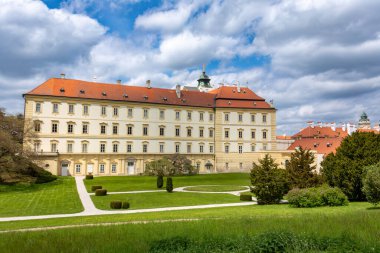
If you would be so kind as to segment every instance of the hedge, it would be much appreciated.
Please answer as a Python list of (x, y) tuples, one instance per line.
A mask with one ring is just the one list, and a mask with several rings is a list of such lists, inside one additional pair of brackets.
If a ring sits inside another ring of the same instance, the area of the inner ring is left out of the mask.
[(105, 189), (96, 189), (95, 192), (95, 196), (103, 196), (107, 195), (107, 190)]
[(126, 201), (125, 200), (122, 204), (122, 208), (125, 209), (129, 209), (130, 207), (130, 203)]
[(91, 187), (91, 191), (94, 192), (98, 189), (102, 189), (102, 186), (96, 185)]
[(122, 202), (120, 201), (111, 201), (110, 204), (110, 208), (113, 209), (121, 209), (122, 207)]
[(243, 201), (252, 201), (252, 194), (248, 193), (241, 193), (240, 196), (240, 200)]
[(93, 179), (93, 175), (86, 175), (86, 177), (85, 178), (89, 180)]

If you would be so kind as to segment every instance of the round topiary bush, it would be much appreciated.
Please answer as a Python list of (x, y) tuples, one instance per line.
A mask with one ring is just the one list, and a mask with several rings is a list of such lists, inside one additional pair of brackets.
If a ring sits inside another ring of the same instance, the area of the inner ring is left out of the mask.
[(121, 209), (122, 207), (122, 202), (120, 201), (111, 201), (110, 204), (110, 208), (113, 209)]
[(240, 196), (240, 200), (243, 201), (252, 201), (252, 194), (248, 193), (241, 193)]
[(93, 179), (93, 175), (89, 174), (88, 175), (87, 174), (85, 178), (88, 180), (89, 180)]
[(122, 204), (122, 208), (125, 209), (129, 209), (130, 207), (130, 203), (128, 201), (124, 201)]
[(102, 186), (96, 185), (97, 186), (92, 186), (91, 189), (92, 192), (94, 192), (98, 189), (102, 189)]
[(95, 191), (95, 196), (106, 196), (107, 194), (107, 190), (105, 189), (98, 189), (96, 190)]

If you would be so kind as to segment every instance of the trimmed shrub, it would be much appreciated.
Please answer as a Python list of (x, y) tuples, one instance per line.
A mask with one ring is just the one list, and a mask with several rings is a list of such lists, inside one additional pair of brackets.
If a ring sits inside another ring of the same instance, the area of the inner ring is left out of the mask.
[(107, 195), (107, 190), (105, 189), (98, 189), (96, 190), (95, 191), (95, 196), (103, 196)]
[(89, 174), (87, 175), (86, 175), (85, 179), (89, 180), (93, 179), (93, 175)]
[(252, 194), (246, 193), (241, 193), (240, 196), (240, 200), (243, 201), (252, 201)]
[(130, 203), (128, 201), (124, 201), (123, 203), (122, 201), (122, 208), (125, 209), (129, 209), (130, 207)]
[(347, 196), (343, 193), (341, 189), (337, 188), (324, 187), (320, 187), (320, 189), (322, 192), (322, 198), (325, 206), (341, 206), (348, 205), (348, 200)]
[(121, 209), (122, 207), (122, 202), (120, 201), (111, 201), (110, 204), (111, 209)]
[(167, 192), (171, 193), (173, 190), (173, 181), (171, 177), (168, 177), (166, 181), (166, 188)]
[(102, 189), (102, 186), (92, 186), (91, 189), (92, 192), (94, 192), (98, 189)]
[(163, 178), (163, 176), (162, 175), (158, 175), (157, 178), (157, 188), (161, 189), (162, 188), (164, 183)]

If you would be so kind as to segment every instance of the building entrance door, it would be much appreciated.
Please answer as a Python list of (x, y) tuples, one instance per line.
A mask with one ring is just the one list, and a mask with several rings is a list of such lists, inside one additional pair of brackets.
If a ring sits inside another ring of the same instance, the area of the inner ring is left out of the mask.
[(135, 163), (132, 161), (128, 161), (127, 166), (128, 175), (132, 175), (135, 174)]
[(93, 173), (93, 169), (94, 165), (92, 164), (87, 164), (87, 172), (88, 174), (92, 174)]
[(68, 176), (68, 164), (61, 164), (61, 176)]

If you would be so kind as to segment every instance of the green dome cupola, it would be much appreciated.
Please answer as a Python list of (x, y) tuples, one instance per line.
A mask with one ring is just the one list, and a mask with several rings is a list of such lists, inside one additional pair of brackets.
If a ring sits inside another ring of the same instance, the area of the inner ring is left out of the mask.
[(211, 84), (210, 86), (210, 81), (211, 79), (209, 77), (206, 73), (205, 66), (205, 64), (203, 64), (203, 69), (202, 73), (197, 81), (198, 81), (198, 88), (212, 88)]

